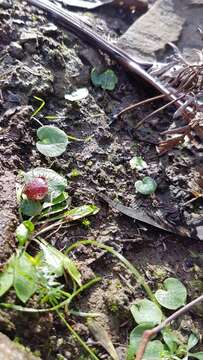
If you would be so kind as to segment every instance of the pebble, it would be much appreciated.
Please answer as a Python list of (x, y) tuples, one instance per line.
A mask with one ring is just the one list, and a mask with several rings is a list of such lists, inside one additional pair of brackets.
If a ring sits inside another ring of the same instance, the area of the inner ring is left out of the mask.
[(164, 49), (168, 42), (175, 42), (179, 39), (183, 26), (185, 19), (175, 13), (175, 0), (157, 0), (153, 6), (147, 12), (136, 21), (131, 26), (123, 36), (122, 35), (119, 41), (118, 40), (118, 45), (135, 57), (141, 60), (146, 61), (153, 61), (155, 58), (155, 53), (160, 50)]
[(44, 26), (41, 27), (41, 29), (44, 35), (49, 36), (57, 36), (60, 32), (57, 27), (57, 26), (51, 23), (49, 24), (48, 24)]
[(12, 57), (20, 60), (23, 58), (23, 49), (21, 45), (17, 42), (11, 42), (8, 49), (9, 52)]
[(20, 37), (20, 44), (24, 46), (24, 48), (28, 53), (33, 54), (36, 52), (36, 49), (38, 45), (38, 37), (36, 33), (32, 32), (23, 32)]
[(7, 9), (11, 7), (12, 7), (13, 3), (13, 1), (11, 0), (0, 0), (0, 8), (3, 7), (1, 8)]

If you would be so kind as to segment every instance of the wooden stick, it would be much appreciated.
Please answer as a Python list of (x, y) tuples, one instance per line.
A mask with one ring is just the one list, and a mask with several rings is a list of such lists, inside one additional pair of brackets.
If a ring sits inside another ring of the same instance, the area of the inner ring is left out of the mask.
[(178, 310), (169, 317), (162, 322), (161, 324), (150, 330), (146, 330), (143, 334), (138, 350), (136, 355), (135, 360), (142, 360), (147, 345), (151, 338), (156, 335), (165, 327), (174, 320), (178, 317), (182, 315), (188, 311), (199, 302), (203, 301), (203, 294), (197, 298), (189, 303), (185, 305), (185, 306)]

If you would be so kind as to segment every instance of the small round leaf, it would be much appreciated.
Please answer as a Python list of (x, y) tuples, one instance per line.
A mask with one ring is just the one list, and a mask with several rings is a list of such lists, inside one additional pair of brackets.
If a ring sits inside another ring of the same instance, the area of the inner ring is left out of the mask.
[(138, 171), (143, 169), (146, 168), (147, 168), (147, 164), (143, 159), (142, 157), (138, 156), (134, 156), (130, 161), (130, 165), (131, 169), (137, 169)]
[(115, 87), (118, 81), (118, 79), (116, 75), (113, 70), (109, 69), (103, 72), (104, 73), (99, 73), (95, 70), (97, 69), (93, 69), (91, 73), (91, 80), (94, 86), (99, 87), (99, 86), (104, 90), (114, 90)]
[(137, 302), (131, 306), (131, 312), (135, 320), (138, 324), (145, 323), (149, 323), (149, 322), (155, 325), (160, 323), (162, 318), (162, 313), (158, 306), (151, 301), (147, 299), (144, 299)]
[(26, 226), (22, 223), (17, 227), (16, 232), (16, 237), (20, 245), (23, 246), (26, 242), (29, 236), (29, 231)]
[(133, 360), (135, 359), (135, 355), (137, 351), (142, 337), (145, 330), (152, 329), (154, 326), (154, 324), (146, 323), (142, 323), (137, 326), (131, 331), (130, 336), (129, 343), (127, 351), (127, 359), (125, 360)]
[(157, 187), (155, 180), (150, 177), (144, 177), (143, 180), (139, 180), (135, 182), (135, 185), (136, 191), (144, 195), (149, 195), (155, 192)]
[(179, 308), (184, 305), (185, 305), (187, 296), (187, 291), (185, 287), (178, 279), (174, 278), (169, 278), (164, 281), (164, 286), (166, 290), (164, 290), (160, 289), (156, 291), (155, 296), (160, 305), (166, 308), (171, 310), (175, 310)]
[(63, 153), (65, 152), (67, 145), (69, 142), (68, 138), (65, 132), (58, 128), (54, 126), (50, 126), (46, 125), (48, 126), (43, 126), (38, 129), (37, 134), (38, 137), (40, 141), (36, 142), (36, 146), (39, 152), (46, 156), (51, 157), (55, 157), (59, 156)]

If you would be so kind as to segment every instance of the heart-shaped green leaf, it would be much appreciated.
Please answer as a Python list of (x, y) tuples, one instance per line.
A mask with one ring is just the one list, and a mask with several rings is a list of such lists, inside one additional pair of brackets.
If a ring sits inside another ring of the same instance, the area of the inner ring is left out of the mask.
[(27, 253), (23, 253), (23, 254), (18, 256), (15, 260), (14, 277), (14, 286), (17, 297), (24, 303), (26, 303), (31, 296), (33, 295), (36, 290), (37, 285), (37, 281), (36, 270), (32, 263), (31, 258)]
[(129, 343), (127, 351), (127, 359), (125, 360), (133, 360), (135, 359), (135, 355), (137, 351), (142, 337), (145, 330), (152, 329), (154, 326), (154, 324), (146, 323), (142, 323), (134, 328), (131, 332), (130, 335)]
[[(146, 330), (153, 328), (153, 324), (145, 323), (146, 324), (143, 323), (134, 328), (130, 335), (130, 339), (127, 354), (127, 360), (133, 360), (135, 359), (135, 355), (137, 351), (140, 344), (141, 339), (144, 332)], [(163, 359), (162, 356), (163, 350), (164, 352), (164, 347), (160, 340), (153, 340), (155, 341), (150, 341), (147, 345), (144, 355), (142, 359), (145, 360), (159, 360)]]
[(175, 310), (179, 308), (184, 305), (185, 305), (187, 296), (187, 291), (185, 287), (178, 279), (174, 278), (169, 278), (164, 281), (164, 286), (166, 290), (159, 289), (155, 294), (155, 296), (160, 305), (168, 309)]
[(118, 79), (113, 70), (109, 69), (103, 72), (104, 73), (99, 73), (95, 70), (97, 69), (93, 69), (91, 73), (91, 80), (94, 86), (99, 87), (99, 86), (104, 90), (114, 90), (115, 87), (118, 81)]
[(64, 190), (67, 185), (67, 180), (63, 177), (51, 169), (44, 168), (40, 167), (39, 167), (29, 171), (29, 172), (25, 174), (24, 179), (25, 177), (25, 182), (28, 182), (32, 180), (37, 177), (43, 177), (47, 180), (48, 184), (48, 200), (51, 200), (57, 197), (62, 194)]
[(14, 274), (13, 261), (13, 257), (12, 257), (5, 269), (0, 274), (0, 296), (3, 296), (9, 289), (13, 284)]
[(141, 300), (132, 305), (130, 310), (135, 320), (138, 324), (145, 323), (149, 322), (155, 325), (160, 323), (162, 318), (162, 313), (158, 306), (151, 301), (147, 299), (142, 299), (144, 300)]
[(159, 360), (163, 359), (162, 355), (164, 351), (164, 347), (161, 341), (157, 340), (153, 340), (155, 341), (150, 341), (147, 346), (143, 357), (143, 360)]
[(68, 138), (65, 132), (58, 128), (54, 126), (43, 126), (38, 129), (37, 134), (39, 140), (36, 144), (38, 151), (44, 155), (50, 157), (55, 157), (59, 156), (63, 153), (65, 152), (67, 145), (69, 142)]
[(133, 169), (137, 169), (138, 171), (143, 169), (146, 168), (147, 168), (147, 164), (143, 159), (142, 157), (138, 156), (134, 156), (130, 161), (130, 167)]
[(89, 95), (89, 92), (87, 88), (81, 88), (79, 89), (78, 89), (70, 94), (65, 94), (65, 96), (64, 96), (66, 100), (68, 100), (72, 102), (77, 101), (79, 101), (85, 98)]
[(135, 185), (136, 191), (144, 195), (149, 195), (155, 192), (157, 187), (155, 180), (150, 177), (145, 177), (141, 180), (139, 180), (135, 182)]

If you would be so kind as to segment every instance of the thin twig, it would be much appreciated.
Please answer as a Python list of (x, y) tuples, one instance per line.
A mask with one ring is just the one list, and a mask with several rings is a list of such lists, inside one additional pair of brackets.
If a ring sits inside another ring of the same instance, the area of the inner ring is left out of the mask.
[(203, 294), (197, 298), (189, 303), (185, 305), (185, 306), (178, 310), (170, 316), (164, 320), (161, 324), (150, 330), (146, 330), (143, 334), (135, 359), (136, 360), (142, 360), (147, 345), (151, 338), (156, 335), (165, 327), (174, 320), (188, 311), (199, 302), (203, 301)]
[(147, 99), (130, 105), (122, 110), (117, 114), (115, 116), (116, 118), (119, 117), (125, 113), (129, 111), (131, 111), (138, 107), (139, 106), (146, 104), (153, 101), (161, 99), (167, 96), (164, 94), (160, 94), (162, 95), (155, 96)]
[(140, 121), (135, 125), (134, 130), (135, 130), (141, 126), (144, 122), (152, 116), (158, 113), (166, 108), (171, 105), (182, 99), (185, 96), (183, 95), (178, 98), (173, 100), (172, 100), (160, 108), (157, 109), (149, 114)]

